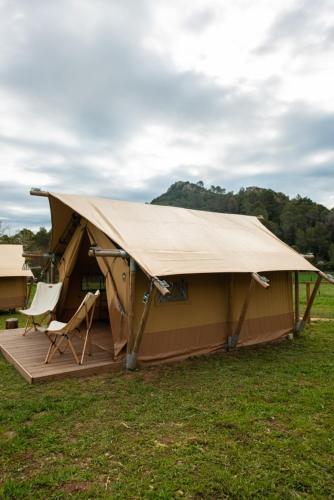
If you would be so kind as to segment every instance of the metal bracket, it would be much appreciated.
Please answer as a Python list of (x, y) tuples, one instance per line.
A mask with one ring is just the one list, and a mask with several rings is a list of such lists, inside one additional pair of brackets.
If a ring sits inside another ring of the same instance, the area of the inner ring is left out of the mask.
[(237, 335), (230, 335), (232, 336), (228, 336), (227, 339), (226, 349), (229, 351), (230, 351), (236, 348), (239, 338), (239, 336)]
[(128, 370), (135, 370), (137, 365), (137, 354), (133, 352), (129, 352), (131, 353), (127, 353), (126, 358), (125, 368)]
[(154, 285), (163, 296), (171, 294), (170, 293), (170, 286), (168, 282), (164, 280), (160, 280), (159, 278), (155, 277), (152, 278)]
[(296, 335), (300, 334), (303, 330), (305, 326), (305, 321), (301, 320), (299, 320), (296, 324), (294, 331), (294, 332)]
[(264, 276), (259, 274), (259, 273), (254, 272), (253, 274), (252, 272), (252, 277), (256, 282), (262, 286), (262, 287), (267, 288), (269, 287), (270, 280)]
[(47, 197), (49, 196), (49, 192), (41, 190), (40, 188), (31, 188), (30, 191), (30, 195), (43, 197)]
[(128, 253), (121, 249), (103, 249), (99, 247), (91, 247), (89, 250), (88, 255), (91, 257), (119, 257), (123, 258), (127, 257)]

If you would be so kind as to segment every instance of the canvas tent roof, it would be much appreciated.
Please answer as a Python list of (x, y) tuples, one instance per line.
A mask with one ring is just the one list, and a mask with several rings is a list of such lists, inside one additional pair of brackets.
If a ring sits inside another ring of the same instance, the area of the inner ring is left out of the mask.
[(74, 211), (89, 221), (102, 231), (115, 243), (130, 254), (150, 276), (164, 276), (181, 274), (280, 271), (285, 270), (314, 271), (318, 269), (269, 231), (256, 217), (250, 216), (217, 213), (171, 207), (120, 201), (102, 198), (65, 194), (49, 193), (53, 227), (52, 250), (56, 247), (60, 236), (64, 231)]
[(22, 256), (23, 250), (23, 245), (18, 245), (4, 244), (0, 246), (0, 277), (31, 277), (33, 273), (29, 270), (23, 270), (22, 268), (25, 261)]

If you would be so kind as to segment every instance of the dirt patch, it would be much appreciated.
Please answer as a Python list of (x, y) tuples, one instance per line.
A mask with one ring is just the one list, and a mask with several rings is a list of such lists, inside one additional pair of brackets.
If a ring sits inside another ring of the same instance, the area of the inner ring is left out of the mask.
[(63, 488), (62, 486), (63, 491), (69, 494), (86, 491), (90, 488), (91, 484), (90, 482), (86, 481), (72, 481), (63, 485)]
[(7, 440), (11, 440), (14, 439), (17, 435), (18, 434), (14, 431), (7, 431), (3, 433), (3, 435)]

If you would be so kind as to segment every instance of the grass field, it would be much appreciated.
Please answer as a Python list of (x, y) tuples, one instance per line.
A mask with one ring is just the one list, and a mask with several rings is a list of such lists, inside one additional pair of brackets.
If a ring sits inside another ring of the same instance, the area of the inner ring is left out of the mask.
[(133, 373), (60, 381), (30, 387), (0, 355), (0, 498), (126, 498), (300, 498), (328, 498), (333, 496), (334, 486), (334, 356), (334, 322), (323, 322), (311, 326), (297, 339), (263, 347), (190, 360), (178, 365), (154, 368)]
[[(334, 286), (326, 283), (322, 283), (320, 287), (313, 305), (311, 315), (316, 318), (334, 318)], [(300, 309), (301, 315), (304, 311), (306, 306), (306, 287), (304, 283), (300, 283)]]
[[(37, 386), (28, 386), (18, 373), (0, 355), (0, 498), (7, 498), (196, 498), (256, 498), (332, 497), (334, 489), (334, 374), (334, 322), (315, 323), (294, 341), (226, 354), (194, 359), (175, 366), (156, 368), (130, 374), (114, 375), (56, 382)], [(313, 316), (334, 317), (334, 286), (322, 285), (314, 305)], [(301, 312), (305, 306), (305, 285), (301, 284)], [(1, 313), (0, 328), (4, 327), (8, 313)], [(15, 312), (22, 327), (25, 318)]]

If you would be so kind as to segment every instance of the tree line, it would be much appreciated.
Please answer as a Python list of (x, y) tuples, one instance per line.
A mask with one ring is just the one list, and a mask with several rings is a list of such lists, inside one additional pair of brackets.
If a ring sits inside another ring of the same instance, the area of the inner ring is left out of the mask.
[[(168, 205), (217, 212), (261, 216), (261, 220), (274, 234), (301, 253), (313, 253), (315, 257), (314, 262), (322, 268), (332, 270), (334, 269), (334, 208), (330, 210), (324, 206), (313, 201), (309, 198), (298, 196), (291, 198), (284, 194), (273, 190), (256, 187), (241, 188), (238, 192), (229, 191), (219, 186), (205, 187), (202, 181), (195, 183), (178, 181), (170, 186), (166, 192), (153, 200), (152, 204)], [(25, 228), (18, 231), (10, 236), (0, 220), (0, 244), (22, 244), (25, 251), (48, 251), (51, 231), (43, 227), (35, 232)]]
[(217, 212), (261, 216), (261, 220), (274, 234), (301, 253), (313, 253), (315, 257), (315, 263), (325, 269), (334, 269), (334, 208), (330, 210), (324, 206), (313, 201), (309, 198), (297, 195), (295, 199), (274, 190), (255, 187), (242, 188), (237, 192), (229, 191), (219, 186), (205, 187), (203, 182), (199, 180), (197, 184), (179, 181), (171, 185), (166, 192), (152, 201), (153, 204), (168, 205)]
[(34, 252), (44, 252), (48, 251), (51, 233), (51, 230), (41, 227), (35, 232), (29, 229), (24, 228), (16, 232), (12, 235), (8, 234), (8, 229), (0, 220), (0, 244), (19, 244), (23, 245), (24, 250)]

